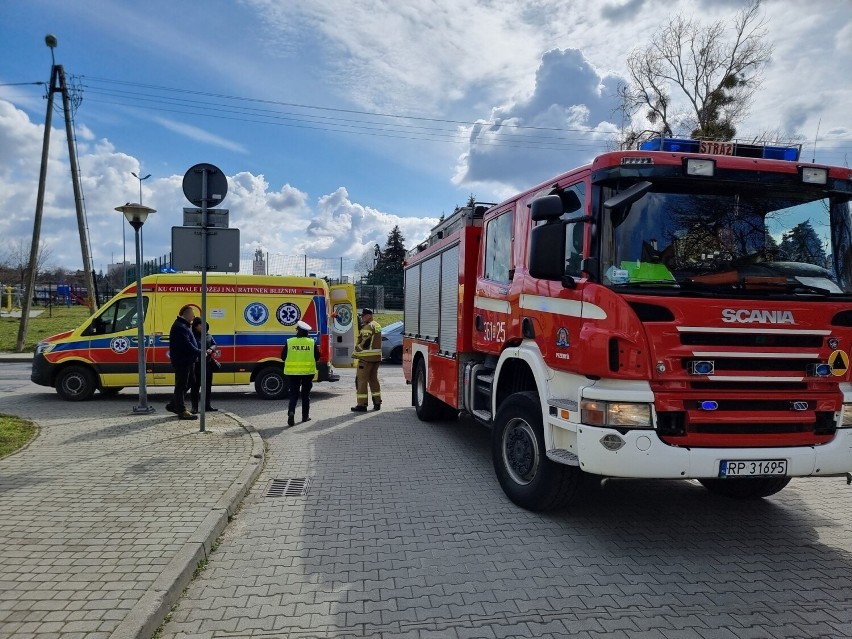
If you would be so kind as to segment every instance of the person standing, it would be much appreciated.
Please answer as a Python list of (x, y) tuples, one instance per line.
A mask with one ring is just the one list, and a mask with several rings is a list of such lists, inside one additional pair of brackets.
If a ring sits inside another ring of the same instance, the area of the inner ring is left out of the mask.
[(193, 306), (185, 305), (181, 309), (170, 330), (169, 337), (169, 356), (175, 375), (175, 383), (172, 401), (166, 405), (166, 409), (177, 414), (179, 419), (188, 420), (197, 419), (197, 415), (191, 414), (186, 408), (184, 402), (184, 396), (191, 382), (192, 368), (200, 353), (200, 349), (191, 329), (191, 324), (195, 316)]
[(298, 321), (296, 336), (289, 338), (284, 347), (281, 356), (284, 361), (284, 373), (288, 380), (289, 387), (288, 426), (294, 426), (296, 405), (301, 396), (302, 405), (302, 422), (310, 421), (310, 399), (309, 395), (312, 388), (312, 382), (317, 372), (316, 364), (320, 356), (319, 348), (314, 339), (309, 336), (312, 327), (304, 321)]
[(359, 360), (356, 375), (356, 405), (350, 409), (354, 412), (367, 412), (368, 398), (368, 385), (371, 396), (374, 410), (381, 410), (381, 394), (378, 376), (378, 371), (382, 355), (381, 346), (381, 326), (373, 318), (373, 311), (369, 308), (363, 308), (361, 315), (361, 327), (355, 348), (354, 357)]
[[(204, 350), (206, 354), (206, 380), (205, 411), (214, 412), (219, 410), (211, 406), (211, 395), (213, 374), (219, 363), (212, 357), (215, 350), (216, 342), (209, 332), (209, 324), (206, 324), (206, 346)], [(193, 365), (193, 374), (190, 388), (191, 410), (191, 414), (197, 414), (199, 405), (201, 382), (201, 357), (197, 357)], [(193, 334), (199, 344), (202, 338), (202, 317), (196, 317), (192, 322)]]

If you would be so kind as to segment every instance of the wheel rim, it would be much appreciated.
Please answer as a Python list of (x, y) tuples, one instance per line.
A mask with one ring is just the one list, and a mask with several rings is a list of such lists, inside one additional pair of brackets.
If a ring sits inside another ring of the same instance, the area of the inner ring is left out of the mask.
[(537, 440), (531, 425), (522, 419), (515, 418), (510, 420), (503, 432), (502, 447), (504, 466), (513, 480), (520, 485), (528, 485), (537, 474), (540, 462), (540, 454)]
[(74, 396), (80, 395), (83, 391), (85, 387), (85, 381), (82, 375), (74, 373), (66, 376), (63, 381), (63, 386), (67, 394)]
[(419, 366), (417, 370), (417, 377), (415, 387), (415, 399), (417, 407), (422, 407), (425, 395), (425, 377), (422, 366)]
[(261, 385), (265, 394), (270, 395), (276, 395), (281, 391), (282, 383), (277, 375), (273, 374), (268, 374), (264, 376)]

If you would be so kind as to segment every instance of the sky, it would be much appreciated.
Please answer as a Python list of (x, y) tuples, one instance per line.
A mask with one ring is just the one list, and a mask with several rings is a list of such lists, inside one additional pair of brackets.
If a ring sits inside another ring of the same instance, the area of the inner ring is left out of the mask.
[[(221, 0), (129, 2), (124, 0), (0, 0), (0, 260), (32, 239), (52, 58), (44, 35), (56, 35), (55, 64), (63, 66), (73, 98), (73, 126), (93, 269), (106, 271), (108, 264), (133, 259), (133, 233), (114, 207), (139, 200), (140, 177), (143, 203), (155, 209), (142, 230), (145, 259), (171, 252), (171, 227), (183, 224), (183, 175), (197, 163), (213, 164), (227, 176), (228, 194), (219, 207), (228, 209), (230, 226), (240, 229), (241, 251), (359, 261), (398, 224), (409, 248), (423, 240), (437, 220), (474, 195), (480, 201), (497, 202), (610, 150), (622, 124), (615, 88), (626, 78), (626, 59), (677, 13), (703, 22), (732, 21), (743, 0), (418, 0)], [(803, 159), (848, 166), (852, 149), (852, 3), (848, 0), (764, 0), (761, 11), (774, 52), (748, 116), (737, 129), (740, 138), (775, 130), (803, 141)], [(61, 99), (57, 94), (52, 126), (41, 238), (52, 266), (83, 267)]]

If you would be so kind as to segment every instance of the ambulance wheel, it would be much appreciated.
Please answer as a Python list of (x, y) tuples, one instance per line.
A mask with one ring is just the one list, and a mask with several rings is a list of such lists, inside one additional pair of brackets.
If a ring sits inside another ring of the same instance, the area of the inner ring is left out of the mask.
[(90, 399), (94, 393), (96, 389), (95, 377), (91, 370), (82, 366), (72, 365), (61, 370), (56, 379), (55, 386), (57, 392), (61, 398), (67, 401), (84, 401)]
[(255, 389), (258, 395), (263, 399), (272, 400), (283, 399), (286, 395), (286, 381), (283, 372), (277, 368), (267, 367), (258, 373), (255, 379)]
[(788, 485), (791, 479), (790, 477), (762, 477), (760, 478), (741, 478), (733, 479), (729, 478), (699, 479), (700, 482), (709, 492), (731, 498), (746, 500), (764, 498), (779, 492)]
[(492, 458), (499, 483), (510, 500), (520, 507), (533, 511), (542, 511), (562, 508), (568, 505), (576, 495), (582, 478), (582, 472), (579, 467), (563, 465), (550, 460), (546, 457), (541, 406), (536, 392), (520, 392), (510, 396), (503, 402), (498, 410), (492, 433)]
[(445, 415), (444, 403), (439, 400), (427, 392), (426, 375), (426, 369), (422, 359), (418, 359), (415, 365), (412, 388), (413, 402), (418, 418), (422, 421), (428, 422), (435, 421), (442, 419)]

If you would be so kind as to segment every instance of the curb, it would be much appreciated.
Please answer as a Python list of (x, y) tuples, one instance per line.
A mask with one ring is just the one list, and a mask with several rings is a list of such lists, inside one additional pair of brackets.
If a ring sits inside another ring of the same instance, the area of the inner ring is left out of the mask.
[(248, 432), (252, 440), (251, 460), (226, 492), (217, 502), (194, 533), (167, 565), (120, 624), (110, 635), (110, 639), (148, 639), (162, 623), (185, 589), (189, 585), (200, 562), (209, 558), (213, 544), (222, 533), (261, 472), (265, 461), (263, 441), (254, 426), (228, 411), (220, 411), (232, 419)]
[(0, 363), (28, 363), (32, 364), (33, 360), (33, 353), (0, 353)]

